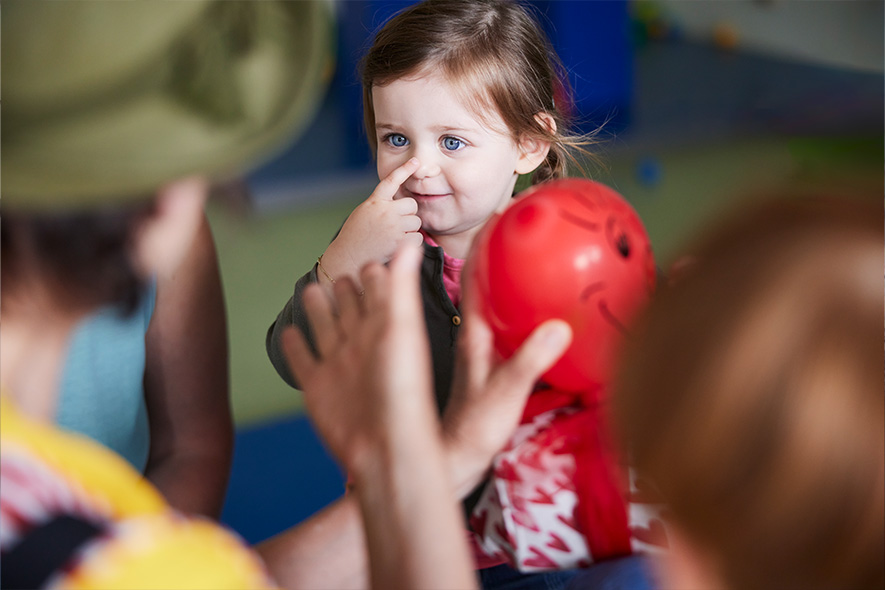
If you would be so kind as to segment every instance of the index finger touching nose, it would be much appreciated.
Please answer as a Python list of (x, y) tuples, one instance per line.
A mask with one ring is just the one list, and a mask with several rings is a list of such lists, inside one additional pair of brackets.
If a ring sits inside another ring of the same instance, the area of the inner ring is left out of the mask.
[(400, 186), (418, 169), (419, 161), (414, 157), (395, 169), (379, 183), (377, 190), (379, 197), (393, 199)]

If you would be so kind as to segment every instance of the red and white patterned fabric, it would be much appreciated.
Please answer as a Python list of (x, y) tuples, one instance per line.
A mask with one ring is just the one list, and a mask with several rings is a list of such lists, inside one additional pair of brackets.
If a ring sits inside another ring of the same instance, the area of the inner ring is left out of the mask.
[[(533, 415), (531, 407), (506, 448), (493, 461), (493, 474), (471, 516), (471, 528), (477, 533), (477, 544), (486, 555), (503, 559), (519, 570), (529, 572), (586, 567), (595, 562), (632, 553), (656, 551), (666, 547), (666, 536), (660, 516), (660, 507), (643, 498), (632, 473), (625, 472), (611, 448), (599, 409), (572, 404), (542, 411)], [(534, 405), (536, 409), (562, 402), (561, 392), (540, 392), (549, 401)]]

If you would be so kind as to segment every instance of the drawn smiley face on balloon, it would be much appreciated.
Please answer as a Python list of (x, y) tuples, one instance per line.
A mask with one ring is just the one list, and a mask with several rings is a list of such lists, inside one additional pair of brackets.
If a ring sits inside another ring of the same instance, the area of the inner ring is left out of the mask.
[(573, 331), (573, 341), (566, 353), (541, 379), (548, 384), (564, 391), (595, 392), (610, 381), (618, 349), (636, 314), (649, 300), (655, 285), (656, 271), (649, 238), (636, 212), (618, 193), (599, 183), (584, 179), (564, 179), (537, 185), (517, 196), (510, 207), (489, 221), (478, 237), (471, 255), (471, 281), (482, 312), (494, 332), (496, 349), (505, 359), (511, 355), (534, 328), (547, 319), (558, 318), (568, 321)]

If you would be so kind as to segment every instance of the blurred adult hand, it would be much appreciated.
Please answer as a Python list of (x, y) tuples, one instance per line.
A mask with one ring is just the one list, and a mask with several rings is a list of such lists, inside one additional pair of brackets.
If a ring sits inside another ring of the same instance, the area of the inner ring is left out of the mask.
[[(477, 307), (475, 290), (465, 281), (461, 312), (464, 321), (459, 339), (451, 397), (443, 418), (444, 441), (450, 461), (450, 472), (457, 495), (463, 498), (482, 480), (495, 454), (502, 449), (513, 433), (520, 420), (526, 401), (539, 377), (561, 357), (571, 341), (571, 327), (563, 320), (550, 320), (540, 325), (533, 331), (514, 355), (505, 361), (498, 358), (494, 349), (493, 333)], [(461, 275), (466, 278), (471, 274), (466, 268)]]
[(283, 343), (293, 372), (303, 386), (307, 409), (321, 435), (352, 477), (363, 520), (373, 588), (447, 587), (470, 588), (476, 584), (462, 523), (447, 468), (432, 390), (429, 344), (424, 326), (418, 278), (422, 252), (417, 246), (407, 245), (400, 249), (388, 268), (373, 262), (361, 270), (362, 293), (349, 278), (334, 283), (335, 303), (329, 301), (319, 285), (312, 285), (304, 292), (304, 302), (316, 339), (317, 357), (312, 354), (302, 334), (293, 328), (283, 335)]
[(422, 253), (417, 246), (402, 247), (387, 269), (379, 263), (370, 263), (359, 273), (363, 292), (347, 277), (334, 284), (335, 302), (330, 301), (318, 285), (310, 285), (304, 292), (304, 303), (315, 334), (318, 356), (312, 354), (301, 332), (292, 327), (283, 336), (283, 343), (293, 372), (302, 384), (306, 407), (318, 430), (334, 454), (356, 478), (361, 474), (365, 465), (365, 454), (372, 446), (393, 444), (414, 430), (433, 430), (437, 421), (434, 417), (429, 346), (423, 322), (418, 276)]

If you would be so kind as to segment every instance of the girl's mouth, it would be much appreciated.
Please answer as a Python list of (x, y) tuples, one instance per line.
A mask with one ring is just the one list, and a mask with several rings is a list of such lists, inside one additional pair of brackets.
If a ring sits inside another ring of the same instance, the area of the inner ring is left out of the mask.
[(446, 194), (415, 194), (413, 198), (424, 200), (429, 200), (441, 198), (447, 196)]
[(450, 195), (452, 193), (423, 193), (404, 189), (404, 192), (407, 193), (407, 196), (411, 196), (412, 198), (426, 200), (435, 199), (445, 197)]

